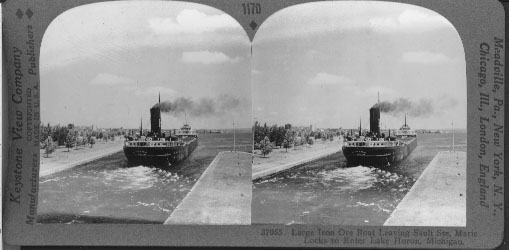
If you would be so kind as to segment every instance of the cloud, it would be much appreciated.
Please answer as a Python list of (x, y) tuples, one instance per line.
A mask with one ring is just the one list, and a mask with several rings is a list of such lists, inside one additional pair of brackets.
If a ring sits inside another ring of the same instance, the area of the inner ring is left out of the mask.
[(239, 57), (232, 58), (228, 56), (221, 52), (218, 52), (205, 50), (203, 51), (199, 51), (183, 52), (182, 55), (182, 61), (186, 63), (194, 63), (209, 64), (232, 63), (236, 63), (241, 60), (240, 59)]
[(377, 85), (378, 86), (374, 86), (368, 87), (367, 89), (363, 88), (358, 90), (361, 92), (363, 92), (372, 97), (380, 95), (381, 100), (385, 99), (398, 95), (398, 92), (395, 90), (391, 88), (383, 86)]
[(436, 64), (452, 62), (453, 60), (447, 56), (441, 53), (435, 53), (427, 51), (410, 51), (412, 52), (407, 52), (403, 53), (401, 60), (404, 62), (409, 63), (430, 64)]
[(328, 56), (327, 54), (317, 50), (312, 49), (306, 52), (306, 57), (310, 58), (311, 59), (327, 56)]
[(235, 28), (240, 26), (237, 21), (227, 14), (209, 15), (194, 9), (184, 9), (176, 16), (175, 20), (172, 18), (165, 18), (155, 17), (148, 20), (149, 27), (157, 34), (176, 34), (183, 33), (198, 34), (206, 32), (213, 32), (219, 30)]
[(88, 83), (91, 85), (127, 85), (136, 83), (136, 81), (132, 79), (125, 77), (115, 75), (106, 73), (101, 73), (97, 75)]
[(179, 96), (180, 94), (179, 92), (173, 89), (167, 87), (159, 86), (144, 87), (136, 86), (129, 86), (125, 88), (125, 90), (138, 96), (148, 96), (155, 97), (159, 95), (160, 92), (161, 96), (165, 96), (171, 98)]
[(179, 49), (194, 47), (204, 48), (234, 44), (243, 44), (248, 48), (249, 41), (245, 32), (235, 20), (221, 11), (207, 6), (189, 3), (148, 1), (117, 1), (97, 3), (82, 6), (68, 10), (54, 19), (45, 32), (41, 46), (41, 71), (45, 72), (73, 65), (83, 61), (92, 61), (89, 63), (96, 63), (117, 65), (126, 62), (125, 57), (131, 55), (135, 56), (138, 51), (142, 52), (149, 48), (162, 49), (166, 48)]
[(382, 33), (404, 33), (417, 34), (444, 28), (455, 30), (447, 19), (435, 12), (422, 7), (406, 4), (378, 1), (324, 1), (296, 5), (280, 11), (269, 17), (261, 26), (255, 37), (255, 43), (297, 37), (311, 40), (318, 35), (322, 34), (354, 32), (363, 34)]
[(322, 72), (314, 76), (313, 78), (309, 79), (307, 83), (311, 85), (350, 85), (354, 83), (354, 81), (348, 77), (335, 75)]
[(401, 32), (420, 33), (429, 31), (445, 27), (453, 27), (446, 18), (440, 15), (430, 11), (422, 11), (418, 9), (408, 9), (401, 12), (398, 16), (380, 17), (371, 18), (369, 21), (370, 26), (376, 31), (383, 32)]

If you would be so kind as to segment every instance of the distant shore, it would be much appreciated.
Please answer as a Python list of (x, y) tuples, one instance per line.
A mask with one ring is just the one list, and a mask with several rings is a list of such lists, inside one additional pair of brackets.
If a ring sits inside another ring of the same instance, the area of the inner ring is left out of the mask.
[(65, 146), (58, 147), (47, 159), (44, 149), (40, 149), (40, 170), (39, 177), (42, 177), (80, 165), (88, 162), (94, 160), (113, 154), (122, 150), (123, 143), (124, 141), (122, 137), (115, 137), (115, 140), (106, 142), (102, 141), (96, 142), (91, 149), (90, 146), (80, 146), (77, 148), (72, 148), (68, 150)]
[(294, 147), (287, 150), (284, 148), (275, 148), (270, 154), (263, 156), (259, 150), (255, 150), (253, 154), (253, 160), (252, 179), (254, 180), (286, 170), (305, 163), (311, 161), (342, 151), (342, 140), (335, 137), (333, 141), (315, 141), (313, 145), (306, 145)]

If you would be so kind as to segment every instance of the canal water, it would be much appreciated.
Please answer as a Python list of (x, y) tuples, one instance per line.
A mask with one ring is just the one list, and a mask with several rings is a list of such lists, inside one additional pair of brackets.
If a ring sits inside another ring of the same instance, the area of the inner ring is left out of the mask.
[[(163, 223), (187, 194), (208, 166), (220, 151), (228, 151), (233, 149), (233, 132), (223, 134), (199, 134), (199, 146), (187, 159), (175, 165), (164, 169), (144, 166), (127, 167), (126, 157), (122, 152), (70, 169), (45, 177), (40, 179), (37, 223)], [(237, 132), (236, 137), (237, 150), (251, 152), (252, 146), (252, 133), (248, 132), (241, 133)]]
[[(439, 151), (445, 151), (452, 150), (452, 133), (440, 134), (418, 134), (418, 145), (410, 155), (402, 161), (384, 169), (375, 168), (367, 166), (346, 167), (346, 160), (341, 152), (337, 154), (300, 166), (273, 176), (267, 179), (256, 181), (253, 186), (252, 217), (252, 224), (326, 224), (349, 225), (382, 225), (410, 189), (422, 172)], [(466, 151), (466, 133), (455, 133), (455, 151)]]

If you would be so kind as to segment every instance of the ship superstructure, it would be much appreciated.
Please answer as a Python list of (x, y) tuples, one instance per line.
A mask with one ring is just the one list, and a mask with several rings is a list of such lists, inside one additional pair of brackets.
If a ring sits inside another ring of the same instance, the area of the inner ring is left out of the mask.
[(407, 125), (406, 120), (406, 113), (405, 116), (405, 122), (403, 126), (397, 131), (396, 132), (396, 136), (399, 137), (403, 138), (404, 137), (415, 137), (417, 136), (414, 130), (411, 130), (409, 126)]
[(376, 104), (370, 110), (370, 128), (369, 132), (363, 133), (360, 127), (358, 135), (348, 135), (342, 148), (343, 153), (347, 160), (347, 164), (350, 166), (360, 165), (369, 166), (388, 166), (407, 157), (417, 145), (417, 140), (415, 132), (407, 125), (405, 116), (405, 123), (392, 137), (390, 134), (390, 129), (388, 136), (380, 132), (380, 110)]
[(198, 144), (198, 136), (187, 123), (179, 130), (174, 130), (173, 135), (170, 130), (168, 133), (163, 133), (161, 129), (161, 119), (160, 98), (159, 103), (150, 109), (151, 119), (151, 130), (147, 133), (143, 132), (142, 126), (140, 126), (140, 131), (138, 135), (130, 135), (126, 137), (123, 149), (130, 165), (163, 165), (174, 164), (187, 158), (194, 150)]

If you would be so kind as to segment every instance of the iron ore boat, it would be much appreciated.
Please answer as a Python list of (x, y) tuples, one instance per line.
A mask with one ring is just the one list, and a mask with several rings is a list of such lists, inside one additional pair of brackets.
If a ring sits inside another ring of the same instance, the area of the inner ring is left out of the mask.
[(150, 109), (151, 119), (151, 131), (144, 135), (142, 126), (140, 126), (140, 131), (137, 135), (132, 134), (126, 137), (123, 149), (128, 161), (129, 165), (133, 165), (168, 166), (168, 164), (174, 164), (187, 158), (194, 150), (198, 144), (198, 136), (186, 122), (180, 130), (175, 130), (162, 133), (161, 128), (161, 118), (160, 101)]
[(417, 144), (417, 140), (416, 133), (406, 124), (406, 114), (404, 125), (391, 137), (389, 128), (387, 137), (384, 133), (380, 133), (380, 110), (375, 104), (370, 110), (370, 132), (363, 133), (359, 125), (359, 133), (355, 137), (352, 132), (346, 139), (342, 148), (343, 153), (347, 160), (347, 166), (354, 166), (361, 165), (366, 166), (389, 166), (396, 162), (404, 159), (413, 151)]

